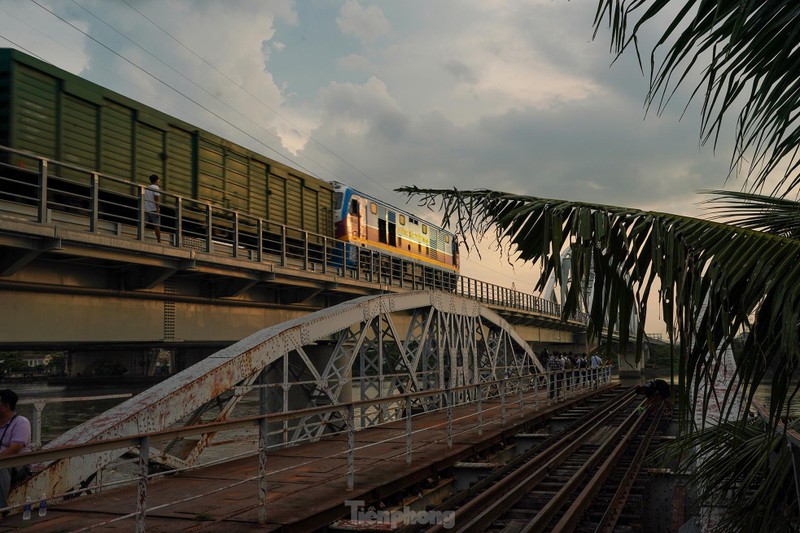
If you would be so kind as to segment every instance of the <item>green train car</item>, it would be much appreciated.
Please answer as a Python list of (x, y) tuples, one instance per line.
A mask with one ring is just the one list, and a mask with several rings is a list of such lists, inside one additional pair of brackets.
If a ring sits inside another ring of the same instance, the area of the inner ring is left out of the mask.
[[(168, 192), (208, 202), (280, 224), (333, 237), (333, 185), (242, 147), (206, 131), (15, 50), (0, 48), (0, 144), (145, 185), (150, 174), (160, 174), (162, 188)], [(73, 180), (87, 179), (85, 174), (63, 167), (56, 171), (62, 178)], [(12, 164), (19, 167), (35, 163), (16, 156)]]

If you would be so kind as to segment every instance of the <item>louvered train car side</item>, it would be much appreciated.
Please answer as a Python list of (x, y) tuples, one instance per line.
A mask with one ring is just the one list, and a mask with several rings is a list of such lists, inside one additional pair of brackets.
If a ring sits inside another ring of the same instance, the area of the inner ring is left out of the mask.
[[(310, 239), (317, 241), (333, 237), (333, 186), (328, 183), (231, 142), (209, 132), (15, 50), (0, 48), (0, 144), (85, 169), (79, 170), (66, 165), (49, 169), (50, 208), (79, 214), (89, 212), (91, 172), (97, 173), (104, 182), (99, 217), (125, 224), (136, 223), (139, 187), (148, 185), (150, 174), (160, 175), (164, 196), (177, 195), (193, 200), (183, 206), (187, 232), (202, 234), (207, 205), (265, 220), (268, 231), (277, 241), (281, 226), (292, 228), (287, 237), (290, 242), (300, 239), (303, 231), (313, 235)], [(7, 197), (22, 201), (36, 198), (37, 159), (15, 154), (3, 161), (16, 189), (4, 191)], [(162, 223), (168, 227), (177, 218), (166, 201), (162, 209)], [(226, 232), (223, 217), (215, 231)]]

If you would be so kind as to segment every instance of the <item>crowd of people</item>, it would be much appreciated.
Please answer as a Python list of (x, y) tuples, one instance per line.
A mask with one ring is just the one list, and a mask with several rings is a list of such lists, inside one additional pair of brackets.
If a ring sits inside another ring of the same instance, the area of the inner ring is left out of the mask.
[(541, 361), (548, 373), (549, 400), (554, 401), (560, 401), (565, 399), (566, 391), (576, 387), (596, 386), (601, 382), (608, 380), (613, 362), (610, 356), (604, 360), (599, 353), (595, 353), (590, 356), (584, 353), (562, 352), (556, 351), (550, 352), (546, 347), (540, 354)]

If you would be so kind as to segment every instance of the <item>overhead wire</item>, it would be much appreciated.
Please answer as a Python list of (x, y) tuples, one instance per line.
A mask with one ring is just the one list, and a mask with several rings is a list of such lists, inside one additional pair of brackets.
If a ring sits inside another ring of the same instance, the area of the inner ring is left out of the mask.
[[(265, 143), (169, 83), (160, 78), (84, 31), (53, 11), (44, 6), (36, 0), (29, 0), (35, 5), (50, 14), (143, 73), (165, 86), (179, 95), (283, 159), (287, 160), (312, 175), (314, 174), (304, 165)], [(174, 36), (130, 4), (127, 0), (120, 0), (125, 4), (229, 81), (293, 127), (307, 139), (319, 146), (362, 176), (394, 196), (397, 194), (345, 159), (309, 134), (305, 132), (286, 117), (254, 95)], [(176, 73), (214, 98), (227, 107), (243, 116), (240, 112), (207, 91), (195, 82), (129, 38), (105, 21), (95, 15), (88, 9), (74, 0), (71, 1), (86, 11), (95, 18), (119, 34)], [(515, 281), (521, 281), (517, 278), (468, 258), (463, 258), (481, 268)], [(303, 155), (335, 177), (335, 173), (309, 156)], [(17, 43), (11, 43), (22, 49)], [(260, 128), (264, 130), (263, 126), (256, 124)], [(406, 209), (413, 213), (413, 209)]]
[[(151, 57), (200, 90), (261, 130), (281, 143), (280, 138), (274, 133), (269, 130), (223, 100), (209, 91), (186, 75), (181, 72), (117, 29), (112, 25), (75, 0), (70, 0), (76, 5), (85, 11), (91, 16), (143, 51)], [(279, 152), (262, 141), (256, 139), (261, 145), (269, 148), (275, 153), (279, 154), (288, 161), (311, 174), (314, 174), (299, 162), (283, 153)], [(332, 174), (334, 173), (318, 161), (307, 155), (303, 155), (309, 159), (309, 160)], [(264, 105), (271, 111), (279, 116), (288, 122), (290, 121), (259, 100)], [(247, 91), (228, 77), (224, 76), (241, 89)], [(228, 124), (233, 125), (229, 120)], [(162, 79), (161, 82), (167, 84)], [(133, 10), (140, 13), (137, 9)]]
[[(282, 158), (286, 158), (285, 154), (281, 153), (236, 125), (202, 104), (195, 99), (165, 81), (154, 75), (139, 65), (87, 33), (56, 13), (41, 4), (36, 0), (30, 0), (30, 1), (82, 34), (88, 38), (146, 75), (188, 100), (215, 117), (229, 125), (238, 131)], [(302, 165), (294, 161), (292, 161), (304, 170), (308, 170)]]
[[(396, 197), (397, 193), (376, 180), (323, 143), (319, 141), (311, 134), (306, 132), (292, 121), (232, 78), (186, 44), (157, 22), (135, 7), (127, 0), (119, 0), (143, 18), (206, 65), (225, 78), (225, 79), (290, 125), (307, 139), (317, 145), (365, 178)], [(517, 277), (511, 276), (505, 273), (468, 258), (466, 260), (484, 269), (512, 280), (519, 281)], [(405, 209), (419, 217), (424, 218), (417, 212), (406, 205)], [(334, 172), (321, 165), (326, 170), (335, 178), (337, 177)], [(76, 3), (76, 0), (71, 0)]]

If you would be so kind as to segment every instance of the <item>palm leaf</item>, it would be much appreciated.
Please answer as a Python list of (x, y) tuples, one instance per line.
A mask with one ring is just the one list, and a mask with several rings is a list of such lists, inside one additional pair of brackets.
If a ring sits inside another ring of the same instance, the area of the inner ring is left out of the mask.
[(713, 197), (705, 202), (710, 212), (714, 215), (714, 219), (742, 227), (792, 238), (800, 239), (800, 203), (788, 199), (737, 191), (712, 190), (703, 192)]
[[(636, 360), (641, 357), (641, 343), (652, 282), (657, 278), (662, 286), (658, 296), (668, 334), (678, 352), (680, 421), (686, 437), (677, 444), (680, 454), (697, 457), (690, 447), (701, 444), (710, 455), (704, 468), (697, 470), (704, 504), (717, 504), (718, 492), (732, 499), (733, 520), (725, 524), (733, 531), (768, 531), (782, 515), (782, 505), (796, 505), (793, 484), (787, 485), (784, 471), (774, 471), (768, 460), (775, 446), (776, 430), (791, 397), (797, 393), (798, 327), (800, 320), (800, 240), (728, 224), (677, 215), (596, 204), (548, 199), (484, 190), (462, 191), (405, 187), (397, 190), (419, 198), (422, 205), (439, 206), (446, 226), (451, 220), (468, 245), (493, 231), (502, 246), (522, 259), (543, 264), (538, 289), (552, 273), (567, 288), (563, 319), (573, 314), (586, 286), (578, 281), (589, 278), (580, 274), (589, 264), (595, 270), (593, 307), (589, 310), (588, 331), (600, 338), (614, 326), (613, 317), (619, 317), (621, 343), (628, 341), (627, 317), (638, 311), (640, 319), (636, 336)], [(739, 401), (748, 407), (769, 366), (778, 369), (771, 383), (772, 399), (766, 430), (759, 428), (760, 437), (746, 437), (752, 423), (729, 407), (721, 413), (721, 427), (687, 426), (694, 399), (702, 400), (706, 407), (714, 400), (728, 407)], [(713, 387), (704, 387), (723, 373), (722, 353), (740, 331), (747, 334), (735, 375), (720, 399)], [(561, 278), (557, 259), (563, 247), (569, 247), (576, 272), (567, 286)], [(757, 514), (746, 520), (738, 514), (741, 509)], [(713, 467), (726, 461), (737, 469)]]
[(650, 55), (650, 88), (646, 102), (661, 113), (680, 85), (699, 76), (690, 98), (702, 95), (701, 142), (712, 140), (716, 144), (723, 127), (723, 119), (737, 108), (735, 146), (730, 169), (744, 168), (753, 179), (754, 190), (762, 187), (770, 173), (785, 161), (786, 165), (784, 176), (774, 191), (790, 190), (800, 184), (800, 176), (795, 175), (800, 165), (797, 150), (800, 145), (800, 128), (797, 111), (800, 106), (800, 4), (794, 0), (686, 0), (674, 16), (667, 10), (676, 4), (668, 0), (599, 0), (594, 22), (596, 35), (605, 24), (611, 29), (611, 49), (620, 55), (633, 44), (641, 66), (638, 37), (645, 27), (655, 26), (659, 16), (671, 17)]
[[(800, 307), (800, 241), (723, 223), (676, 215), (579, 202), (571, 202), (490, 191), (427, 190), (409, 187), (397, 190), (421, 198), (421, 204), (439, 204), (446, 222), (453, 220), (459, 233), (475, 239), (495, 230), (497, 238), (524, 261), (541, 262), (544, 271), (537, 286), (540, 290), (551, 273), (568, 289), (563, 316), (572, 316), (582, 298), (580, 292), (586, 290), (577, 275), (570, 283), (561, 279), (557, 259), (563, 246), (570, 246), (573, 264), (580, 270), (592, 265), (596, 273), (593, 290), (596, 300), (589, 312), (589, 329), (598, 336), (609, 333), (608, 317), (617, 317), (622, 340), (628, 340), (628, 321), (619, 319), (638, 312), (640, 319), (635, 338), (642, 338), (653, 279), (657, 278), (661, 285), (660, 297), (666, 329), (679, 346), (685, 391), (690, 391), (719, 372), (719, 352), (741, 331), (749, 332), (740, 372), (743, 388), (738, 394), (747, 402), (762, 379), (765, 367), (798, 358), (797, 311)], [(789, 384), (772, 384), (779, 396), (786, 397)]]

